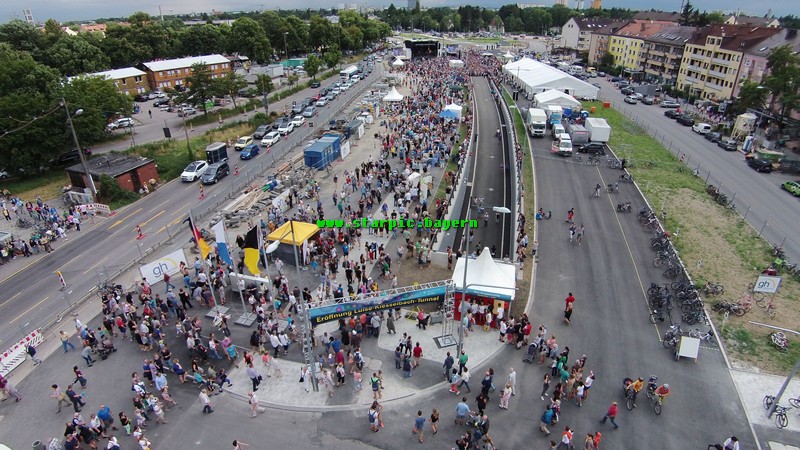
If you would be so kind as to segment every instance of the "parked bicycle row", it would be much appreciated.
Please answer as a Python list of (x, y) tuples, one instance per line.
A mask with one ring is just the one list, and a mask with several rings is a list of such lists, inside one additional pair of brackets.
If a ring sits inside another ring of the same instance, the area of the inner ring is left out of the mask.
[(677, 358), (677, 351), (681, 338), (686, 336), (699, 339), (702, 343), (713, 346), (717, 346), (717, 341), (713, 329), (709, 327), (709, 330), (704, 332), (696, 328), (686, 332), (678, 325), (672, 325), (664, 335), (662, 342), (663, 346), (676, 352), (676, 360)]

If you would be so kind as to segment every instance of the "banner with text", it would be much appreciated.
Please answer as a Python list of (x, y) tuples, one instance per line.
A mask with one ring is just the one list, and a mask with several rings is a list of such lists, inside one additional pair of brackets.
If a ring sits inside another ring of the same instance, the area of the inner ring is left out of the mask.
[(309, 310), (312, 326), (346, 317), (387, 309), (406, 307), (417, 304), (426, 303), (443, 302), (447, 290), (445, 286), (436, 286), (438, 287), (427, 288), (390, 296), (377, 296), (359, 300), (347, 301), (330, 305), (313, 308)]
[(166, 273), (172, 276), (180, 271), (180, 262), (186, 262), (186, 256), (182, 248), (171, 253), (141, 267), (140, 270), (142, 277), (146, 279), (150, 285), (163, 281), (164, 274)]

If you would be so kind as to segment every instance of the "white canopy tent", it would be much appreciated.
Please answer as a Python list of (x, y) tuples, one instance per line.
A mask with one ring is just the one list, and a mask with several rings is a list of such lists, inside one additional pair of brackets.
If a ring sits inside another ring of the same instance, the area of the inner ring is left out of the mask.
[(514, 59), (514, 55), (509, 52), (511, 51), (507, 51), (506, 54), (503, 55), (504, 58), (513, 60)]
[(404, 96), (397, 91), (396, 87), (393, 86), (390, 91), (387, 95), (383, 97), (383, 101), (388, 102), (398, 102), (403, 100)]
[(444, 109), (453, 111), (456, 114), (458, 119), (462, 118), (461, 117), (463, 108), (455, 103), (451, 103), (451, 104), (445, 107)]
[(537, 94), (534, 97), (535, 104), (537, 108), (545, 108), (546, 106), (553, 105), (561, 106), (563, 108), (567, 107), (572, 108), (580, 107), (581, 103), (572, 96), (563, 92), (553, 89)]
[(405, 64), (400, 58), (396, 58), (395, 61), (392, 62), (392, 66), (395, 67), (401, 67), (405, 65)]
[(463, 292), (464, 287), (464, 273), (466, 265), (466, 277), (467, 295), (483, 296), (508, 301), (514, 300), (516, 285), (516, 267), (512, 264), (499, 262), (492, 259), (490, 250), (487, 246), (476, 259), (471, 260), (467, 264), (464, 256), (458, 259), (452, 277), (456, 291)]
[(530, 99), (536, 94), (553, 89), (560, 91), (581, 99), (596, 99), (600, 89), (592, 85), (549, 65), (527, 58), (522, 58), (516, 61), (507, 63), (503, 67), (504, 72), (510, 75), (515, 84), (519, 84), (526, 93), (526, 97)]

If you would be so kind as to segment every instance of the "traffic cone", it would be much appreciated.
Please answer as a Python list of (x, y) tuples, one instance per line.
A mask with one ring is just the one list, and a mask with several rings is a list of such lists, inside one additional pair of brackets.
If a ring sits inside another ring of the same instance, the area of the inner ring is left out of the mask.
[(236, 176), (240, 175), (239, 174), (238, 164), (235, 165), (234, 174)]
[(199, 199), (202, 200), (205, 198), (204, 189), (204, 188), (201, 184), (200, 189), (200, 195)]
[(145, 236), (142, 231), (141, 227), (137, 225), (136, 229), (137, 233), (137, 238), (135, 239), (139, 240), (143, 239)]

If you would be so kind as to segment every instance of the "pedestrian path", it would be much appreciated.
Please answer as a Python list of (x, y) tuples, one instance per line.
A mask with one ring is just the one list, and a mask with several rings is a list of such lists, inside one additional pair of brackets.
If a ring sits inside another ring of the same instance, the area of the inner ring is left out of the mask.
[[(785, 378), (775, 375), (732, 369), (731, 374), (739, 392), (743, 405), (751, 423), (768, 427), (775, 427), (774, 418), (768, 418), (763, 404), (764, 396), (777, 394)], [(800, 380), (794, 379), (789, 384), (781, 400), (780, 405), (791, 408), (788, 402), (789, 397), (800, 397)], [(800, 420), (797, 420), (797, 414), (790, 414), (791, 418), (785, 430), (789, 431), (800, 432)]]
[[(432, 389), (446, 390), (448, 386), (443, 379), (443, 363), (448, 351), (456, 359), (456, 346), (438, 348), (433, 339), (442, 335), (442, 324), (429, 325), (424, 331), (416, 327), (416, 322), (402, 318), (394, 323), (398, 334), (387, 334), (384, 329), (379, 336), (376, 345), (374, 339), (365, 339), (362, 344), (365, 361), (363, 373), (363, 390), (353, 394), (353, 379), (349, 372), (345, 386), (335, 388), (335, 397), (329, 398), (321, 384), (319, 392), (305, 392), (304, 383), (299, 382), (302, 364), (299, 360), (296, 348), (290, 348), (289, 359), (279, 356), (277, 363), (283, 375), (279, 377), (272, 371), (268, 371), (259, 358), (254, 365), (264, 379), (259, 388), (259, 397), (263, 405), (285, 409), (313, 411), (327, 411), (360, 409), (372, 402), (373, 396), (368, 381), (373, 372), (382, 371), (384, 380), (383, 403), (422, 394)], [(483, 363), (504, 347), (494, 330), (486, 331), (476, 328), (475, 332), (468, 335), (464, 341), (464, 348), (469, 357), (468, 366), (475, 380), (472, 386), (478, 386), (484, 368)], [(419, 342), (423, 348), (422, 362), (409, 378), (403, 378), (401, 371), (394, 368), (394, 350), (404, 333), (410, 335), (414, 343)], [(230, 370), (229, 375), (235, 384), (227, 391), (245, 399), (253, 386), (242, 363), (239, 368)], [(317, 327), (317, 336), (327, 331), (331, 333), (337, 329), (334, 321)], [(403, 318), (408, 311), (402, 310)], [(316, 354), (320, 352), (321, 346), (316, 349)]]

